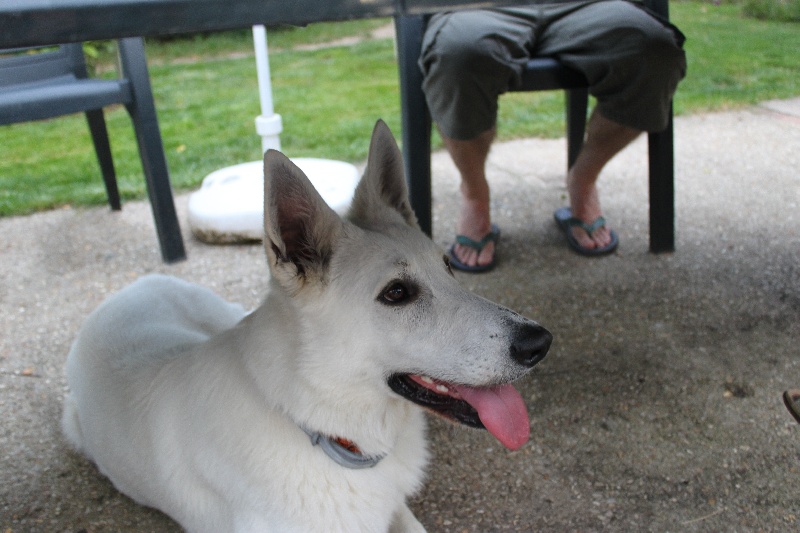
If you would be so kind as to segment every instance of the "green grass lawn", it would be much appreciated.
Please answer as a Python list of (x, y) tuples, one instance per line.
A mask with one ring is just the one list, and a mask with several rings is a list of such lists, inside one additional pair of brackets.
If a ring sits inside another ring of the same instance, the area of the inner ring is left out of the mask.
[[(354, 45), (303, 51), (295, 48), (301, 44), (327, 42), (349, 36), (365, 36), (389, 20), (373, 20), (269, 30), (270, 62), (276, 111), (283, 116), (282, 150), (291, 157), (312, 156), (354, 161), (365, 159), (371, 129), (377, 117), (385, 120), (397, 135), (400, 131), (400, 114), (394, 46), (392, 39), (368, 39)], [(196, 187), (208, 173), (225, 166), (260, 158), (260, 139), (254, 131), (254, 118), (260, 111), (250, 31), (238, 31), (148, 44), (150, 71), (173, 185), (177, 191)], [(738, 6), (691, 2), (672, 2), (671, 17), (687, 36), (689, 72), (676, 94), (675, 109), (678, 114), (731, 109), (765, 100), (800, 96), (800, 28), (796, 24), (745, 19)], [(48, 121), (0, 127), (0, 217), (68, 205), (91, 205), (105, 203), (105, 194), (85, 121), (82, 114)], [(501, 99), (500, 140), (526, 136), (555, 137), (563, 134), (563, 95), (559, 92), (510, 94)], [(144, 197), (144, 182), (130, 121), (122, 107), (106, 112), (123, 199)], [(101, 47), (98, 68), (100, 75), (109, 75), (107, 52)]]

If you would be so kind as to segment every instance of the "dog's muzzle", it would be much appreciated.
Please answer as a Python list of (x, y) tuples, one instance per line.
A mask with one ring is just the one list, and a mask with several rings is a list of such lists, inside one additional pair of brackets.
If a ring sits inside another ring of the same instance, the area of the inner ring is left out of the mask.
[[(392, 391), (408, 400), (449, 419), (473, 427), (487, 429), (507, 447), (515, 451), (528, 440), (530, 430), (529, 419), (524, 401), (517, 390), (509, 383), (473, 385), (445, 382), (430, 376), (418, 374), (394, 374), (388, 378), (388, 384)], [(552, 342), (552, 333), (532, 322), (523, 322), (514, 328), (508, 354), (516, 362), (526, 368), (531, 368), (545, 357)]]

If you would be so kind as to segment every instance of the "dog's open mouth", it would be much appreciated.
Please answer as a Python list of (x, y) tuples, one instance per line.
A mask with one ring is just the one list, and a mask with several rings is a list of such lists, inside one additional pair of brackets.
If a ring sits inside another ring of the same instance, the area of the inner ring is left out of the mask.
[(507, 384), (485, 387), (475, 387), (444, 382), (423, 375), (407, 374), (397, 374), (389, 377), (388, 384), (393, 391), (405, 398), (447, 418), (475, 428), (485, 428), (505, 446), (513, 451), (519, 448), (529, 439), (530, 425), (527, 410), (523, 399), (513, 385)]

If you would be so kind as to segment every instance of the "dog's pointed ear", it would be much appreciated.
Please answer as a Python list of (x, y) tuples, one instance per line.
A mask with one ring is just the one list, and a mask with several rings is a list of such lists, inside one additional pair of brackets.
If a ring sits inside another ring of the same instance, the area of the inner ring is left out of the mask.
[(323, 279), (338, 234), (342, 225), (341, 219), (325, 202), (303, 172), (283, 154), (274, 150), (268, 150), (264, 157), (264, 242), (271, 269), (276, 276), (290, 292), (298, 291), (309, 281)]
[(388, 207), (400, 215), (407, 224), (415, 228), (419, 228), (416, 217), (411, 207), (406, 186), (402, 154), (389, 128), (382, 120), (378, 120), (374, 128), (371, 139), (366, 170), (356, 190), (348, 215), (354, 222), (367, 224), (385, 222), (381, 217), (385, 217), (386, 210), (379, 207)]

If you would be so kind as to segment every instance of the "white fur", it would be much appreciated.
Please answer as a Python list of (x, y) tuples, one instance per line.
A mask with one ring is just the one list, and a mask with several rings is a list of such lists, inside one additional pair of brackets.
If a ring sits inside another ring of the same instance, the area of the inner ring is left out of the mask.
[[(367, 168), (346, 221), (327, 207), (302, 173), (277, 151), (265, 156), (265, 245), (272, 275), (266, 301), (250, 315), (205, 289), (175, 278), (158, 275), (146, 276), (104, 302), (88, 319), (69, 353), (66, 372), (71, 392), (66, 398), (62, 426), (69, 441), (90, 459), (124, 493), (141, 503), (162, 510), (191, 532), (424, 532), (406, 505), (406, 498), (420, 488), (428, 457), (422, 409), (389, 390), (386, 378), (395, 373), (422, 373), (444, 380), (477, 385), (513, 380), (528, 370), (507, 357), (512, 328), (526, 320), (461, 288), (448, 271), (441, 251), (419, 231), (407, 200), (398, 149), (386, 126), (377, 124)], [(368, 455), (387, 454), (373, 469), (352, 470), (341, 467), (310, 442), (301, 425), (325, 434), (348, 437)], [(419, 293), (406, 305), (387, 305), (380, 296), (396, 280), (412, 283)]]

